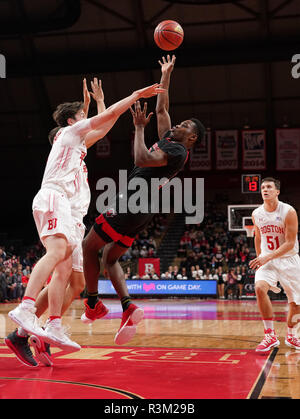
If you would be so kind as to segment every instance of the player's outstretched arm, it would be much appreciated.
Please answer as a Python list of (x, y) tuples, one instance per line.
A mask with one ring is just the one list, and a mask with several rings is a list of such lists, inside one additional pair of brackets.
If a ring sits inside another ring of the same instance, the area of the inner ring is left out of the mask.
[(117, 119), (137, 101), (141, 98), (148, 98), (156, 95), (164, 91), (160, 84), (156, 83), (152, 85), (136, 91), (129, 96), (121, 100), (108, 108), (100, 114), (90, 118), (90, 130), (98, 130), (98, 135), (94, 142), (89, 141), (90, 145), (89, 146), (93, 145), (97, 141), (104, 136), (105, 136), (115, 123)]
[(130, 109), (135, 127), (134, 150), (134, 162), (136, 166), (141, 167), (154, 167), (163, 166), (167, 165), (167, 154), (163, 151), (159, 149), (150, 153), (145, 144), (144, 135), (144, 128), (149, 122), (153, 114), (154, 113), (150, 113), (147, 117), (147, 103), (145, 102), (143, 110), (142, 111), (140, 103), (141, 102), (137, 101), (134, 106), (134, 111), (131, 107)]
[(171, 129), (171, 121), (169, 113), (169, 93), (168, 93), (170, 82), (170, 77), (173, 70), (176, 58), (174, 54), (171, 58), (168, 54), (167, 57), (168, 58), (162, 57), (162, 61), (158, 61), (161, 67), (161, 79), (160, 81), (161, 85), (165, 90), (165, 92), (158, 94), (157, 99), (156, 111), (157, 119), (157, 123), (158, 135), (161, 140), (167, 131)]
[(85, 115), (85, 118), (88, 118), (88, 115), (90, 103), (90, 92), (89, 92), (87, 87), (86, 78), (84, 78), (83, 81), (83, 96), (84, 102), (83, 107), (83, 111)]

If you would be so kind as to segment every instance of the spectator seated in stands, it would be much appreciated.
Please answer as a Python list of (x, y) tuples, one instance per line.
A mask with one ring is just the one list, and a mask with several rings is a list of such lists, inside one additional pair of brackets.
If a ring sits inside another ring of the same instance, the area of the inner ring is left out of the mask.
[(227, 275), (225, 288), (224, 293), (225, 299), (228, 299), (229, 296), (231, 298), (229, 299), (238, 298), (238, 282), (234, 267), (229, 270), (229, 272)]
[(215, 274), (215, 270), (210, 270), (210, 268), (207, 268), (204, 274), (202, 274), (201, 279), (204, 280), (213, 280), (213, 279), (217, 280), (217, 275)]
[(0, 269), (0, 302), (3, 303), (8, 303), (9, 301), (8, 288), (7, 275), (9, 273), (9, 269), (7, 274), (7, 271), (6, 273), (5, 267), (2, 266)]
[(154, 268), (151, 268), (150, 272), (146, 274), (142, 277), (142, 279), (159, 280), (160, 278), (156, 273)]
[(131, 268), (129, 267), (127, 267), (125, 271), (125, 279), (132, 279), (132, 277)]
[[(177, 274), (177, 279), (187, 280), (188, 278), (187, 272), (185, 267), (182, 267), (180, 270), (178, 275)], [(179, 275), (181, 275), (181, 279), (179, 276)]]

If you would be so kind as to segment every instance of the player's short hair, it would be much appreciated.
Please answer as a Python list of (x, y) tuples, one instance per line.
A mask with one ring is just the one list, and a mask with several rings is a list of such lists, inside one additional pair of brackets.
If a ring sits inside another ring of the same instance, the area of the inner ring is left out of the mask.
[(56, 127), (54, 128), (49, 132), (48, 137), (50, 144), (53, 145), (54, 139), (57, 133), (61, 128), (62, 127)]
[(272, 177), (267, 177), (263, 179), (262, 180), (261, 184), (263, 184), (265, 182), (274, 182), (275, 186), (276, 189), (280, 191), (280, 187), (281, 185), (279, 180)]
[(190, 120), (195, 124), (196, 129), (195, 130), (196, 135), (197, 133), (198, 141), (200, 141), (204, 138), (205, 132), (206, 131), (204, 126), (199, 120), (195, 118), (191, 118)]
[(59, 127), (64, 127), (68, 126), (68, 122), (67, 122), (69, 118), (73, 118), (74, 120), (75, 115), (79, 110), (83, 108), (83, 102), (68, 102), (58, 105), (57, 107), (53, 114), (53, 118)]

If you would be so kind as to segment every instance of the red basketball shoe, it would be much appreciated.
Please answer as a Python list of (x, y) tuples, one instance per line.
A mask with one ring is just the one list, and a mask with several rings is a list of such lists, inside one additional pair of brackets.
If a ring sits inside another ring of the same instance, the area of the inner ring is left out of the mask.
[(276, 347), (280, 345), (280, 342), (277, 337), (275, 333), (270, 329), (264, 330), (265, 334), (264, 338), (261, 342), (257, 347), (256, 350), (256, 352), (264, 353), (269, 351), (274, 347)]
[(38, 361), (46, 366), (53, 366), (53, 362), (51, 358), (50, 345), (50, 344), (43, 342), (43, 340), (36, 336), (32, 335), (30, 338), (30, 342), (33, 347), (35, 351), (35, 357)]
[(144, 315), (144, 311), (140, 308), (133, 304), (130, 304), (128, 308), (123, 312), (121, 324), (119, 329), (116, 335), (114, 340), (115, 344), (120, 345), (127, 343), (135, 335), (136, 331), (136, 325), (142, 320)]
[(87, 303), (88, 299), (85, 299), (84, 302), (86, 309), (84, 313), (82, 314), (81, 319), (83, 323), (90, 324), (94, 322), (94, 321), (103, 317), (107, 314), (108, 314), (109, 310), (102, 302), (100, 299), (95, 305), (94, 309), (90, 308), (88, 304)]
[(285, 344), (290, 347), (295, 349), (300, 350), (300, 340), (296, 336), (288, 335), (287, 335), (285, 340)]

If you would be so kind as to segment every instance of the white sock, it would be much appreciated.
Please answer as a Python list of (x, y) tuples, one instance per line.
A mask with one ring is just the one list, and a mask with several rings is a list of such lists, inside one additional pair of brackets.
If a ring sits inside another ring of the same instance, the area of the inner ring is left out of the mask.
[(295, 328), (294, 327), (292, 328), (288, 327), (288, 335), (294, 336)]
[(25, 298), (27, 299), (23, 299), (21, 304), (22, 308), (27, 309), (29, 309), (34, 308), (35, 302), (35, 300), (33, 299)]
[(266, 330), (271, 329), (273, 333), (274, 331), (274, 326), (273, 319), (263, 319), (264, 329)]

